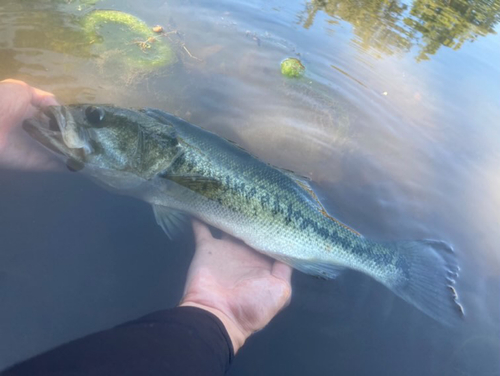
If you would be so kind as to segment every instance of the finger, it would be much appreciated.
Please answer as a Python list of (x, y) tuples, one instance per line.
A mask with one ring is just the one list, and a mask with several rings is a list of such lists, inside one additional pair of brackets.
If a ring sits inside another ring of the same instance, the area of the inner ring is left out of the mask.
[(27, 92), (31, 93), (31, 104), (37, 107), (55, 105), (59, 105), (59, 104), (52, 93), (47, 92), (40, 89), (34, 88), (29, 85), (23, 81), (12, 79), (7, 79), (0, 82), (0, 84), (11, 84), (16, 85), (23, 88)]
[(7, 79), (0, 81), (0, 83), (4, 83), (17, 84), (23, 86), (28, 87), (29, 85), (23, 81), (12, 79)]
[(293, 269), (290, 266), (279, 261), (275, 261), (272, 268), (271, 273), (274, 276), (285, 281), (289, 284), (291, 283), (291, 277)]
[(206, 240), (210, 240), (213, 239), (212, 235), (207, 225), (206, 225), (202, 222), (196, 219), (192, 220), (193, 229), (195, 237), (195, 240), (197, 244)]
[(283, 304), (280, 310), (284, 309), (286, 307), (290, 304), (291, 300), (292, 293), (291, 282), (291, 277), (293, 270), (290, 266), (279, 261), (276, 261), (273, 266), (271, 273), (274, 276), (285, 282), (287, 284), (283, 288), (283, 296), (281, 297), (281, 301)]
[(32, 105), (37, 107), (48, 106), (54, 106), (59, 105), (54, 95), (50, 93), (36, 88), (32, 88), (32, 96), (31, 103)]

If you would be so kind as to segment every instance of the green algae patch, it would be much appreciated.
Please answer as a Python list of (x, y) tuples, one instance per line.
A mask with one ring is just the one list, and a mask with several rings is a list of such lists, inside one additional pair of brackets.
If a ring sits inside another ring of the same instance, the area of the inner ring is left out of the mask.
[(299, 59), (293, 58), (287, 58), (281, 62), (281, 73), (285, 76), (291, 78), (295, 78), (300, 77), (304, 74), (305, 70), (304, 66)]
[(106, 64), (117, 65), (125, 65), (131, 68), (150, 70), (173, 64), (177, 60), (170, 45), (160, 36), (153, 32), (151, 28), (143, 21), (129, 14), (123, 12), (110, 10), (96, 10), (87, 14), (82, 20), (82, 26), (85, 33), (88, 37), (94, 54), (106, 58)]

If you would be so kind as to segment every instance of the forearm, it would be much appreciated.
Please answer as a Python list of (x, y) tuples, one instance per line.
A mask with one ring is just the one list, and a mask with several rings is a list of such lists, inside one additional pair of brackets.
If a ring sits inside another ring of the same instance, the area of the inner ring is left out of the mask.
[(180, 306), (183, 307), (195, 307), (209, 312), (216, 316), (222, 323), (225, 329), (228, 334), (232, 344), (234, 353), (235, 355), (238, 351), (244, 344), (246, 340), (250, 335), (250, 333), (245, 332), (234, 320), (226, 314), (220, 310), (210, 306), (188, 301), (183, 301)]
[(234, 355), (231, 340), (224, 326), (217, 317), (205, 310), (192, 307), (178, 307), (171, 310), (157, 312), (108, 330), (100, 332), (66, 344), (29, 360), (1, 373), (2, 376), (13, 376), (30, 375), (35, 376), (69, 374), (76, 376), (109, 376), (118, 375), (122, 376), (147, 374), (152, 375), (225, 375)]

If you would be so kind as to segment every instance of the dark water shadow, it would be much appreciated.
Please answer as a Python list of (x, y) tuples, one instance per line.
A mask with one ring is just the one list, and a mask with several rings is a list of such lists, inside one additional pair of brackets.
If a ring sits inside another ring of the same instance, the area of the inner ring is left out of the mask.
[(149, 205), (130, 198), (109, 193), (77, 174), (23, 173), (3, 169), (0, 173), (0, 225), (2, 229), (2, 242), (0, 256), (0, 330), (2, 337), (0, 344), (0, 369), (68, 341), (96, 331), (110, 327), (159, 309), (175, 306), (181, 297), (186, 273), (194, 247), (191, 235), (176, 242), (170, 242), (156, 224)]

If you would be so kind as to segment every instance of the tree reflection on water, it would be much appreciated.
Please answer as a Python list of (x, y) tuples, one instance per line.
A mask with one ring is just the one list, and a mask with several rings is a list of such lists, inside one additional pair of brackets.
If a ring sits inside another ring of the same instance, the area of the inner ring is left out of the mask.
[[(309, 28), (313, 24), (317, 11), (324, 11), (331, 17), (349, 22), (353, 27), (353, 31), (356, 37), (355, 42), (366, 50), (372, 50), (376, 56), (389, 55), (407, 52), (416, 47), (417, 54), (416, 61), (427, 60), (443, 46), (458, 50), (467, 41), (473, 42), (480, 36), (485, 36), (491, 33), (495, 34), (494, 28), (500, 20), (500, 2), (496, 0), (416, 0), (408, 4), (400, 0), (312, 0), (307, 3), (304, 20), (300, 21), (305, 28)], [(329, 23), (337, 23), (334, 19)]]

